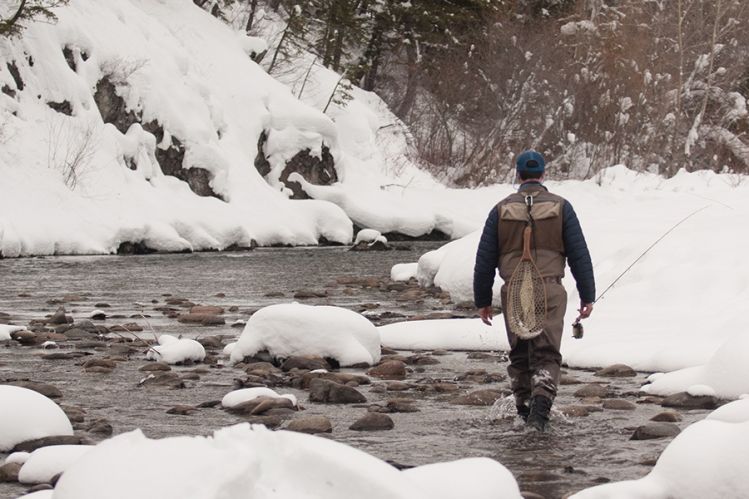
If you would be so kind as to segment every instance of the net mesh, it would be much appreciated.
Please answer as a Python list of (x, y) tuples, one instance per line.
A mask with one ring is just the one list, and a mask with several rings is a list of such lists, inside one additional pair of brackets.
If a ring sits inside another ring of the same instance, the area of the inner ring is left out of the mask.
[(537, 336), (542, 333), (546, 316), (547, 308), (545, 284), (537, 268), (530, 258), (523, 258), (514, 271), (508, 283), (507, 310), (507, 319), (511, 332), (522, 339), (529, 339)]

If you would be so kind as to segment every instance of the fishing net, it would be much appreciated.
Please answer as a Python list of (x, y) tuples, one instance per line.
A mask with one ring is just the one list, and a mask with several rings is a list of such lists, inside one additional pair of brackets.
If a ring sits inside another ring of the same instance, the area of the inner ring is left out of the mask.
[(542, 333), (547, 311), (546, 291), (544, 282), (531, 256), (530, 243), (532, 229), (527, 225), (523, 237), (523, 257), (513, 273), (508, 283), (507, 308), (506, 314), (510, 331), (522, 339), (534, 338)]

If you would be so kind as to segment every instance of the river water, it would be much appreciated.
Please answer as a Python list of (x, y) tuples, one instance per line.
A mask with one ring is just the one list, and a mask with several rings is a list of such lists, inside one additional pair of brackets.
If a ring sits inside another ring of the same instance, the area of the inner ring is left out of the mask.
[[(77, 321), (104, 303), (108, 325), (135, 321), (158, 332), (196, 336), (200, 334), (237, 336), (241, 330), (230, 326), (235, 319), (247, 319), (258, 307), (291, 300), (300, 289), (324, 295), (305, 302), (343, 306), (368, 313), (378, 323), (383, 312), (412, 316), (451, 311), (454, 306), (436, 295), (408, 301), (385, 284), (392, 264), (415, 261), (438, 243), (411, 243), (409, 250), (371, 253), (352, 253), (343, 248), (274, 248), (242, 253), (212, 253), (111, 257), (58, 257), (0, 260), (0, 312), (10, 313), (12, 323), (24, 324), (54, 312), (61, 300)], [(366, 406), (336, 406), (308, 403), (306, 391), (276, 387), (280, 393), (295, 393), (305, 407), (304, 415), (320, 414), (329, 417), (335, 426), (331, 437), (399, 465), (410, 466), (475, 456), (488, 456), (505, 464), (519, 480), (522, 488), (552, 499), (606, 481), (638, 478), (646, 474), (669, 439), (629, 441), (633, 429), (663, 409), (636, 394), (646, 374), (631, 378), (601, 379), (586, 371), (568, 370), (569, 376), (581, 382), (605, 382), (613, 396), (638, 403), (634, 411), (603, 410), (581, 418), (567, 418), (555, 413), (553, 432), (543, 435), (530, 434), (515, 420), (487, 407), (450, 405), (451, 395), (430, 393), (412, 389), (395, 393), (376, 389), (378, 382), (360, 387), (370, 403), (383, 403), (393, 398), (412, 399), (419, 412), (391, 414), (396, 428), (382, 432), (350, 431), (347, 427), (366, 412)], [(53, 384), (64, 393), (61, 403), (86, 409), (86, 422), (104, 418), (113, 426), (115, 434), (140, 427), (150, 437), (205, 433), (243, 420), (216, 408), (204, 408), (189, 416), (168, 415), (166, 410), (178, 404), (194, 405), (223, 398), (243, 372), (219, 365), (195, 372), (195, 367), (176, 367), (175, 372), (194, 375), (185, 389), (149, 388), (137, 386), (144, 374), (137, 369), (146, 363), (142, 353), (133, 355), (109, 374), (85, 373), (77, 359), (46, 361), (40, 348), (13, 345), (0, 346), (0, 381), (24, 379)], [(477, 369), (500, 376), (507, 372), (504, 355), (472, 360), (465, 351), (436, 356), (438, 364), (415, 367), (405, 381), (413, 386), (432, 381), (454, 381)], [(214, 327), (185, 326), (153, 310), (162, 305), (166, 297), (184, 297), (195, 303), (217, 305), (233, 310), (225, 314), (227, 325)], [(507, 382), (484, 384), (471, 378), (460, 381), (461, 393), (488, 388), (507, 390)], [(380, 280), (380, 286), (347, 286), (340, 283), (341, 276), (372, 276)], [(580, 385), (563, 385), (555, 405), (561, 407), (581, 403), (572, 394)], [(0, 484), (0, 497), (17, 497), (25, 488), (17, 484)], [(705, 411), (682, 411), (682, 427), (704, 416)], [(81, 424), (77, 430), (96, 441), (104, 437), (86, 434)], [(133, 314), (145, 314), (147, 321)]]

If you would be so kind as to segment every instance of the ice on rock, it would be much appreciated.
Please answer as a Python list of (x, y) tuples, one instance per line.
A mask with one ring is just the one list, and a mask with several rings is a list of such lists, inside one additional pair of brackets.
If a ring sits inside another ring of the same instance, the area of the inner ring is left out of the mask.
[(291, 303), (268, 306), (258, 311), (250, 318), (230, 356), (231, 361), (236, 363), (263, 350), (278, 358), (310, 355), (335, 358), (343, 367), (362, 363), (372, 365), (380, 360), (380, 338), (376, 328), (371, 322), (361, 315), (343, 308), (328, 306), (314, 306)]
[(73, 430), (70, 422), (60, 407), (50, 399), (33, 390), (9, 385), (0, 385), (0, 436), (0, 451), (8, 451), (18, 444), (25, 441), (49, 436), (68, 435), (73, 435)]

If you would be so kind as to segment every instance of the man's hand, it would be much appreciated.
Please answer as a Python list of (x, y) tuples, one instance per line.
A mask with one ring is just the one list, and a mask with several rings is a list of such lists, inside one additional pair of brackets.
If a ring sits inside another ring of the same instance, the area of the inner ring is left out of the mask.
[(582, 319), (587, 318), (592, 314), (593, 308), (593, 304), (591, 303), (587, 303), (581, 302), (580, 308), (578, 311), (580, 315), (578, 316)]
[(483, 323), (490, 326), (492, 325), (493, 313), (491, 305), (485, 307), (479, 308), (479, 315)]

